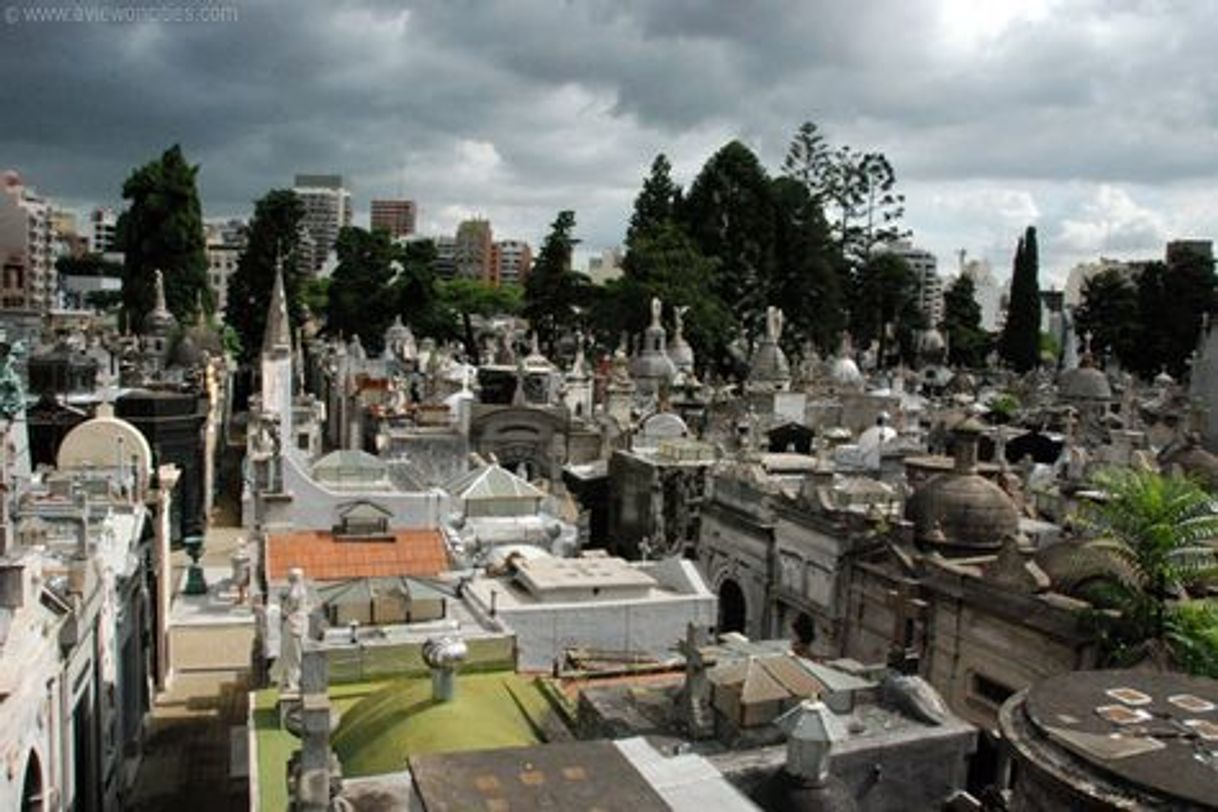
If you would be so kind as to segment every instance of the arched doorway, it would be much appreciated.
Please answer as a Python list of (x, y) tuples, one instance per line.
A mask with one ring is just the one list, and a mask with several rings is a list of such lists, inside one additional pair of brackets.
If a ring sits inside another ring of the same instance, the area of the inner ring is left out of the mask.
[(20, 809), (24, 812), (40, 812), (44, 809), (41, 765), (36, 752), (31, 751), (27, 763), (23, 783)]
[(736, 632), (744, 633), (746, 624), (746, 604), (744, 594), (737, 582), (731, 579), (725, 579), (721, 584), (719, 590), (719, 610), (718, 629), (719, 633)]

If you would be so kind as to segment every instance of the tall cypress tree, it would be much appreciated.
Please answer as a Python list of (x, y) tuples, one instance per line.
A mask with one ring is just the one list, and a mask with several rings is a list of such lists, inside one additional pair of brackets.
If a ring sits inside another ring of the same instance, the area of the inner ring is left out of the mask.
[(1018, 372), (1025, 372), (1036, 367), (1039, 360), (1039, 347), (1041, 308), (1038, 283), (1038, 247), (1035, 227), (1029, 226), (1019, 243), (1015, 257), (1007, 316), (1000, 343), (1000, 356)]
[(205, 308), (210, 309), (211, 295), (207, 280), (207, 262), (201, 209), (196, 184), (198, 167), (188, 164), (179, 145), (174, 145), (155, 160), (133, 171), (123, 185), (122, 195), (132, 203), (117, 221), (117, 241), (124, 253), (122, 296), (125, 324), (139, 331), (143, 317), (154, 307), (154, 273), (162, 270), (168, 309), (183, 323), (190, 320), (202, 299)]

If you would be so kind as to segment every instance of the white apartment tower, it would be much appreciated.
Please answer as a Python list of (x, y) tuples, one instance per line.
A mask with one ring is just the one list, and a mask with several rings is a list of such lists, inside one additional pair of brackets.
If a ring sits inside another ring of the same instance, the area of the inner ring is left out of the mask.
[(889, 243), (878, 250), (898, 255), (903, 258), (917, 277), (918, 283), (918, 304), (931, 326), (937, 326), (943, 318), (943, 292), (941, 280), (937, 273), (937, 263), (935, 255), (924, 249), (915, 246), (909, 241), (902, 240)]
[(305, 211), (303, 224), (311, 236), (314, 244), (314, 255), (310, 271), (314, 273), (320, 271), (328, 255), (333, 250), (340, 228), (351, 225), (353, 215), (350, 192), (343, 186), (342, 175), (298, 174), (295, 178), (294, 191), (302, 201)]
[(53, 247), (52, 206), (25, 184), (17, 172), (9, 170), (0, 179), (0, 307), (7, 309), (23, 309), (45, 312), (56, 305), (57, 275), (54, 263)]

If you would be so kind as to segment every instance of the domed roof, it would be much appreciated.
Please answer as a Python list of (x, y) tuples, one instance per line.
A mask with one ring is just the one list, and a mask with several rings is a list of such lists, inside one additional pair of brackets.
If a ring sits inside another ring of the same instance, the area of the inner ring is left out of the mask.
[(749, 380), (753, 382), (782, 382), (789, 381), (791, 377), (789, 363), (781, 347), (776, 343), (765, 341), (759, 346), (750, 363)]
[(1106, 375), (1094, 366), (1089, 355), (1085, 355), (1077, 368), (1063, 372), (1059, 378), (1059, 393), (1064, 398), (1075, 400), (1112, 400), (1112, 391)]
[(833, 383), (842, 386), (860, 386), (864, 383), (862, 374), (853, 359), (847, 356), (843, 356), (834, 360), (830, 368), (829, 377)]
[(978, 474), (976, 468), (978, 438), (982, 427), (976, 420), (969, 418), (956, 427), (956, 457), (954, 470), (933, 477), (918, 489), (906, 504), (906, 517), (914, 523), (915, 539), (920, 542), (964, 551), (975, 550), (992, 550), (1000, 548), (1004, 539), (1018, 533), (1019, 516), (1013, 501), (999, 486)]
[(931, 327), (922, 333), (920, 341), (920, 348), (923, 353), (930, 354), (938, 354), (943, 352), (946, 348), (946, 343), (944, 337), (938, 329)]
[(667, 348), (667, 353), (669, 358), (678, 369), (686, 371), (694, 369), (694, 356), (692, 348), (679, 332), (669, 344)]
[(187, 368), (197, 367), (202, 364), (203, 356), (202, 351), (192, 337), (188, 333), (178, 341), (171, 359), (171, 365)]
[(975, 378), (969, 373), (963, 370), (959, 370), (950, 378), (946, 386), (947, 390), (949, 394), (971, 394), (975, 393), (977, 387)]
[(534, 332), (531, 338), (530, 352), (524, 359), (525, 366), (530, 369), (553, 369), (554, 366), (545, 355), (541, 352), (538, 335)]

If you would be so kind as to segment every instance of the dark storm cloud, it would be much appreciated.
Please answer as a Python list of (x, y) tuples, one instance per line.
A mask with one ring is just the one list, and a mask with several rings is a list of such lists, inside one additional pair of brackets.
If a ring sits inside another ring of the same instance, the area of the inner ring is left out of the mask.
[(200, 182), (208, 214), (246, 214), (251, 200), (302, 171), (337, 171), (349, 177), (361, 210), (372, 196), (404, 192), (421, 200), (425, 222), (444, 228), (468, 212), (488, 213), (500, 231), (536, 240), (559, 208), (576, 208), (587, 246), (597, 247), (618, 241), (631, 198), (654, 152), (666, 150), (686, 176), (728, 137), (742, 137), (774, 168), (793, 129), (807, 117), (819, 121), (832, 140), (887, 152), (911, 192), (910, 222), (942, 255), (976, 234), (1018, 229), (1008, 211), (950, 206), (953, 189), (997, 201), (1027, 198), (1044, 231), (1065, 257), (1090, 251), (1090, 239), (1113, 234), (1111, 184), (1129, 184), (1162, 210), (1151, 220), (1135, 218), (1116, 243), (1130, 251), (1181, 225), (1213, 227), (1215, 220), (1189, 197), (1187, 214), (1172, 214), (1174, 185), (1212, 176), (1218, 157), (1218, 77), (1208, 37), (1218, 22), (1218, 6), (1206, 3), (870, 2), (643, 0), (388, 3), (254, 2), (235, 2), (236, 22), (186, 25), (12, 25), (0, 28), (1, 164), (16, 166), (50, 195), (73, 202), (117, 201), (122, 180), (133, 167), (178, 140), (201, 166)]

